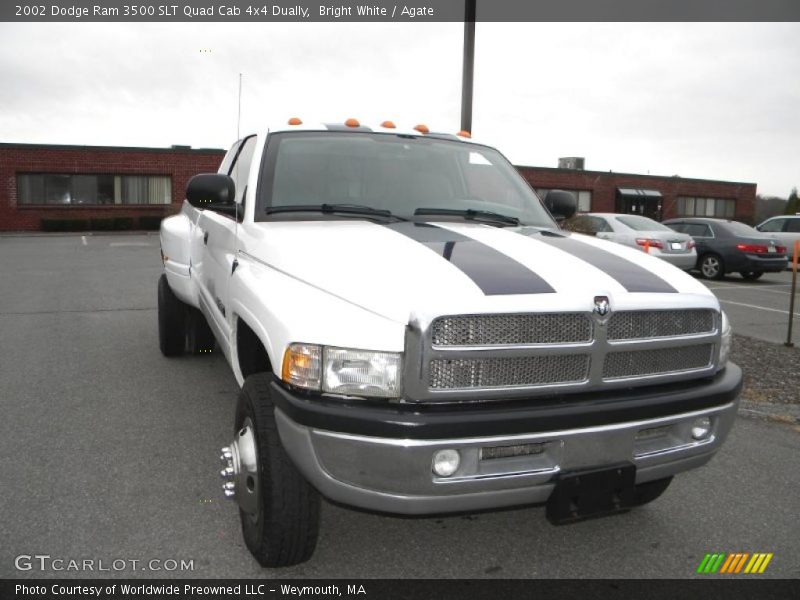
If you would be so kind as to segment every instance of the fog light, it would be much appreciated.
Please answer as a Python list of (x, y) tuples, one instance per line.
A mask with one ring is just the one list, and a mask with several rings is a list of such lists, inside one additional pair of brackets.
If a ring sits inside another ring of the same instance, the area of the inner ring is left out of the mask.
[(446, 449), (442, 450), (438, 450), (434, 455), (433, 460), (433, 472), (437, 475), (443, 477), (448, 477), (454, 474), (458, 469), (460, 462), (460, 456), (458, 451), (453, 449)]
[(708, 437), (711, 431), (711, 419), (706, 416), (697, 418), (693, 423), (691, 431), (692, 438), (696, 440), (702, 440)]

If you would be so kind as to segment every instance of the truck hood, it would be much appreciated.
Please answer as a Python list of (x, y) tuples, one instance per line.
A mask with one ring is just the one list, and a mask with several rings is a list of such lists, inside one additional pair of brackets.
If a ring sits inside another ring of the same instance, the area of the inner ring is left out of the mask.
[(642, 251), (582, 235), (529, 227), (497, 227), (479, 223), (445, 222), (403, 222), (383, 224), (360, 220), (261, 222), (248, 227), (240, 251), (264, 265), (379, 315), (401, 323), (448, 314), (516, 312), (592, 311), (597, 296), (607, 297), (612, 310), (705, 307), (719, 309), (718, 301), (704, 285), (677, 268)]

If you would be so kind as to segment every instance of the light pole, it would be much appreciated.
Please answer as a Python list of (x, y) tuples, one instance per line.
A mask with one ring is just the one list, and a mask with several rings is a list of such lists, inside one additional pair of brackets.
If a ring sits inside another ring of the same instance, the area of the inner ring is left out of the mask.
[(475, 31), (476, 0), (465, 0), (464, 37), (462, 84), (461, 125), (461, 130), (466, 131), (471, 133), (472, 129), (473, 74), (474, 70), (474, 53)]

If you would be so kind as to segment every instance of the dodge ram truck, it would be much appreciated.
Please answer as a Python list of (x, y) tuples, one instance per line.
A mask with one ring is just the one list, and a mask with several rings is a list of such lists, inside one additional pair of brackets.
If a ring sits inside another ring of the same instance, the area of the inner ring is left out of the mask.
[(401, 130), (388, 121), (371, 128), (354, 121), (310, 125), (293, 118), (288, 124), (237, 140), (216, 172), (191, 178), (180, 213), (162, 221), (160, 236), (164, 272), (158, 283), (159, 344), (164, 356), (219, 351), (225, 356), (240, 387), (231, 442), (221, 453), (224, 494), (238, 504), (244, 541), (262, 566), (286, 566), (310, 559), (318, 538), (321, 498), (366, 510), (407, 515), (427, 515), (544, 504), (546, 518), (555, 525), (629, 510), (658, 498), (675, 474), (705, 465), (720, 448), (735, 421), (742, 371), (728, 360), (732, 329), (715, 296), (702, 283), (660, 259), (617, 244), (560, 230), (557, 221), (575, 213), (574, 196), (554, 189), (541, 199), (501, 153), (469, 136), (434, 133), (423, 125)]

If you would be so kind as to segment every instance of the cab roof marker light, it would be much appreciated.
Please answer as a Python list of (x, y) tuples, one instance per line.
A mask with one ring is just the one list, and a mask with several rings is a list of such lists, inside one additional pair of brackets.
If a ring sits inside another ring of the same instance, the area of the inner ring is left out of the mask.
[(381, 123), (381, 127), (389, 129), (394, 129), (397, 127), (396, 126), (393, 121), (387, 120), (386, 120)]
[(471, 138), (471, 134), (470, 132), (465, 130), (460, 130), (456, 135), (464, 138), (469, 139)]
[(288, 125), (295, 126), (300, 125), (302, 124), (302, 120), (297, 117), (293, 117), (288, 120)]
[(348, 127), (354, 127), (352, 128), (360, 127), (360, 124), (358, 120), (354, 118), (348, 118), (345, 122), (344, 124)]
[(424, 134), (428, 134), (430, 131), (428, 127), (426, 125), (422, 124), (418, 124), (413, 128), (414, 130)]

